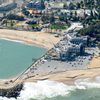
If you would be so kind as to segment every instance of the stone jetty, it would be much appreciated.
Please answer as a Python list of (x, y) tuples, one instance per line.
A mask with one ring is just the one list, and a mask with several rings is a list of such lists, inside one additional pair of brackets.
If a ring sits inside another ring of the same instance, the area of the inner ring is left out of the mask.
[(23, 88), (23, 84), (17, 84), (17, 85), (11, 88), (5, 89), (0, 89), (0, 96), (10, 98), (17, 98), (20, 94), (20, 92)]

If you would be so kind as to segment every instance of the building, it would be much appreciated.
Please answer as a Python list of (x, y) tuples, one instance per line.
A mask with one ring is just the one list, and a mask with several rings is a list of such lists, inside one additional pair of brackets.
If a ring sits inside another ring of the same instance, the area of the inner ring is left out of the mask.
[(58, 2), (54, 2), (49, 4), (49, 8), (52, 10), (58, 10), (61, 9), (59, 10), (63, 9), (63, 7), (64, 3)]
[(85, 55), (85, 47), (89, 45), (89, 37), (85, 36), (81, 37), (77, 37), (73, 36), (75, 37), (69, 39), (68, 41), (68, 39), (64, 39), (59, 42), (55, 47), (55, 54), (57, 54), (57, 55), (56, 59), (52, 57), (52, 58), (56, 60), (57, 59), (62, 61), (66, 61), (69, 60), (67, 61), (71, 60), (69, 61), (76, 60), (74, 59), (78, 56), (82, 56)]
[(45, 8), (45, 5), (43, 0), (37, 1), (39, 0), (35, 1), (31, 1), (25, 5), (27, 6), (27, 7), (32, 9), (33, 7), (33, 9), (42, 10)]
[(77, 45), (71, 44), (73, 45), (71, 45), (68, 47), (62, 50), (61, 51), (59, 54), (60, 60), (64, 61), (68, 60), (72, 60), (77, 56), (79, 56), (84, 55), (85, 51), (85, 48), (83, 44)]
[(17, 2), (16, 4), (15, 0), (2, 0), (0, 4), (0, 12), (10, 11), (11, 10), (17, 7)]
[(55, 51), (57, 52), (58, 56), (58, 60), (64, 61), (71, 60), (69, 61), (73, 60), (78, 56), (83, 56), (85, 53), (85, 47), (87, 47), (88, 46), (90, 41), (88, 36), (77, 37), (73, 36), (75, 37), (69, 39), (68, 41), (68, 39), (64, 39), (59, 42), (55, 48), (56, 48)]
[(0, 6), (6, 5), (11, 3), (15, 3), (17, 1), (15, 0), (0, 0)]
[(70, 40), (71, 43), (78, 45), (81, 43), (85, 44), (84, 45), (84, 46), (88, 46), (89, 44), (89, 40), (90, 40), (88, 36), (83, 36), (79, 37), (75, 37)]

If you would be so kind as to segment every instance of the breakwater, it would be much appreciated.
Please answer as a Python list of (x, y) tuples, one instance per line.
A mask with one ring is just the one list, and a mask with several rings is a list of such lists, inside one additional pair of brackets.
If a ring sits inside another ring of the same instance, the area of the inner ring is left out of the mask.
[(23, 88), (23, 83), (19, 84), (16, 85), (16, 86), (6, 89), (0, 89), (0, 96), (10, 98), (17, 98), (20, 94), (20, 92)]

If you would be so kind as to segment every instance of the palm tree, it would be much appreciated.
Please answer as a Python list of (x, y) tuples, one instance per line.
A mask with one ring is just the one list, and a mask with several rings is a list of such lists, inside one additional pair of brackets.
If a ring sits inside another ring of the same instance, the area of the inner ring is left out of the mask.
[(4, 21), (3, 19), (3, 24), (7, 25), (6, 26), (7, 28), (8, 24), (8, 20), (6, 18)]
[(10, 24), (11, 29), (14, 25), (15, 21), (11, 20), (10, 23)]

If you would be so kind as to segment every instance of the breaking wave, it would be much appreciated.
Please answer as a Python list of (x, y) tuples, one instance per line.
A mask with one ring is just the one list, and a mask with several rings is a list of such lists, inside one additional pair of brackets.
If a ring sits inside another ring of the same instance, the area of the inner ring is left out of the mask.
[(77, 89), (83, 89), (96, 88), (100, 88), (100, 77), (97, 77), (96, 76), (95, 81), (91, 81), (91, 79), (90, 78), (84, 79), (79, 79), (75, 81), (75, 85)]
[(76, 90), (77, 89), (81, 89), (96, 88), (100, 88), (100, 77), (96, 77), (95, 80), (96, 81), (90, 81), (92, 80), (88, 78), (86, 79), (80, 79), (76, 80), (74, 84), (76, 85), (70, 86), (66, 85), (60, 82), (52, 81), (45, 80), (43, 81), (38, 81), (37, 83), (31, 82), (26, 82), (24, 85), (24, 89), (20, 92), (20, 96), (16, 99), (12, 98), (9, 99), (5, 97), (0, 97), (0, 100), (28, 100), (32, 99), (39, 100), (44, 100), (46, 98), (52, 98), (58, 96), (65, 96), (71, 93), (71, 92)]

